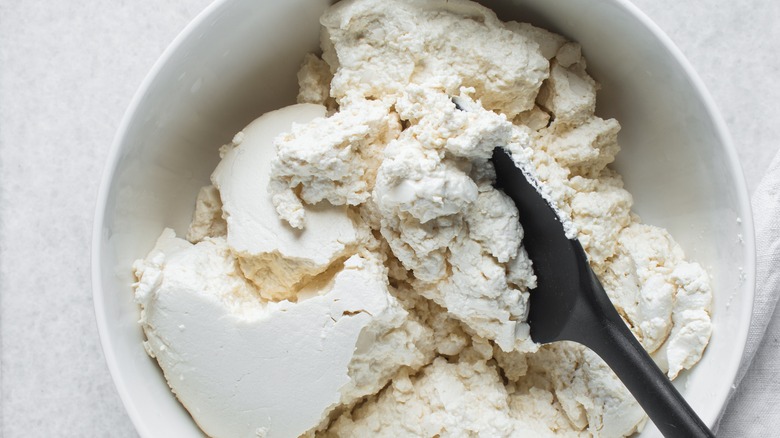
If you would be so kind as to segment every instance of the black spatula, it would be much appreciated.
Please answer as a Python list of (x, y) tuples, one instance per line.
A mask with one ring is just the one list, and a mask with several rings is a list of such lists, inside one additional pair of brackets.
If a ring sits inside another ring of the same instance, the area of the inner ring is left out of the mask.
[(497, 173), (496, 186), (512, 198), (520, 213), (520, 221), (525, 232), (523, 243), (533, 264), (538, 286), (530, 295), (529, 321), (531, 338), (539, 344), (566, 340), (581, 343), (596, 352), (612, 369), (629, 390), (665, 437), (713, 437), (712, 433), (696, 414), (635, 338), (618, 314), (589, 265), (584, 251), (578, 240), (567, 239), (562, 223), (553, 209), (502, 149), (495, 148), (492, 159)]

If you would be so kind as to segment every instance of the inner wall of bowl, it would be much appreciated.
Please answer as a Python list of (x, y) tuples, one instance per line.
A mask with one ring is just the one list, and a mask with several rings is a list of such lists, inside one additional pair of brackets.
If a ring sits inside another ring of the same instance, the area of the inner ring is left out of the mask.
[[(164, 226), (172, 227), (182, 236), (192, 213), (196, 194), (219, 160), (217, 149), (254, 118), (267, 111), (295, 102), (296, 72), (304, 54), (318, 48), (319, 17), (329, 0), (303, 0), (258, 3), (252, 0), (226, 0), (212, 5), (168, 50), (128, 114), (125, 131), (120, 133), (114, 176), (109, 187), (98, 253), (103, 303), (98, 311), (108, 361), (125, 404), (141, 436), (198, 436), (200, 432), (169, 390), (157, 365), (142, 349), (143, 334), (137, 323), (138, 309), (132, 299), (131, 262), (147, 254)], [(554, 30), (582, 43), (591, 73), (603, 84), (598, 102), (600, 115), (618, 118), (623, 127), (619, 138), (623, 148), (616, 165), (635, 197), (635, 209), (646, 222), (668, 228), (690, 256), (710, 269), (714, 279), (716, 297), (714, 313), (716, 328), (709, 350), (682, 389), (700, 415), (711, 424), (717, 416), (731, 381), (723, 381), (724, 360), (738, 361), (741, 354), (734, 349), (744, 303), (738, 297), (743, 290), (737, 270), (744, 264), (744, 250), (738, 243), (739, 198), (730, 164), (705, 108), (682, 69), (647, 29), (615, 2), (525, 0), (521, 2), (485, 1), (504, 19), (519, 19)]]
[(105, 353), (115, 381), (129, 414), (142, 436), (200, 436), (201, 432), (172, 394), (155, 361), (147, 356), (142, 345), (143, 333), (138, 323), (139, 309), (133, 301), (131, 266), (134, 260), (146, 256), (164, 227), (174, 228), (179, 236), (184, 235), (193, 210), (195, 197), (200, 187), (209, 183), (209, 176), (219, 160), (218, 148), (252, 120), (263, 113), (295, 102), (297, 91), (296, 73), (304, 54), (319, 48), (319, 17), (329, 4), (328, 0), (290, 0), (274, 2), (258, 2), (251, 0), (227, 0), (214, 3), (190, 25), (159, 60), (125, 117), (126, 130), (119, 133), (113, 178), (108, 189), (103, 222), (97, 259), (100, 269), (103, 307), (96, 312), (103, 331)]

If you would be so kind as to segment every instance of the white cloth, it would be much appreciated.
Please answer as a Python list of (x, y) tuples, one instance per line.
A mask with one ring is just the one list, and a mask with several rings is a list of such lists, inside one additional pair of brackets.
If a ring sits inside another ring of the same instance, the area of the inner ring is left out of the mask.
[[(740, 368), (734, 386), (740, 386), (767, 332), (767, 327), (772, 319), (780, 293), (780, 152), (775, 157), (752, 197), (752, 205), (754, 220), (756, 247), (756, 284), (753, 313), (747, 341)], [(729, 412), (730, 406), (726, 409), (721, 431), (723, 436), (753, 436), (744, 433), (750, 428), (750, 423), (763, 420), (754, 415), (750, 415), (751, 405), (743, 402), (739, 404), (741, 412), (733, 413)], [(762, 370), (751, 370), (750, 379), (758, 378)], [(776, 378), (777, 370), (769, 370), (772, 378)], [(745, 385), (752, 386), (753, 382), (744, 381)], [(774, 399), (780, 398), (780, 394), (775, 394)], [(734, 396), (730, 402), (736, 401)], [(775, 336), (774, 343), (778, 342)]]
[(737, 379), (736, 384), (740, 383), (746, 372), (763, 338), (768, 324), (774, 312), (780, 291), (780, 154), (778, 152), (753, 196), (752, 203), (756, 243), (756, 285), (753, 315), (743, 359)]

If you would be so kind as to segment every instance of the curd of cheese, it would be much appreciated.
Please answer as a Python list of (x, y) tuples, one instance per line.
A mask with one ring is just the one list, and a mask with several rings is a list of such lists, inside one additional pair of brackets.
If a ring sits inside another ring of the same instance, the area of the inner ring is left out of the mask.
[(212, 437), (363, 436), (519, 436), (624, 437), (641, 430), (648, 418), (624, 386), (596, 353), (569, 341), (541, 346), (531, 341), (527, 317), (536, 281), (517, 218), (534, 212), (519, 211), (503, 192), (494, 188), (495, 171), (489, 159), (499, 145), (538, 182), (540, 191), (557, 209), (568, 235), (578, 238), (613, 304), (636, 337), (671, 379), (699, 362), (711, 334), (711, 287), (707, 271), (687, 257), (666, 230), (642, 223), (618, 174), (608, 166), (619, 151), (619, 122), (595, 115), (598, 84), (588, 73), (581, 45), (530, 24), (500, 21), (492, 11), (468, 0), (344, 0), (333, 5), (322, 17), (321, 54), (306, 54), (298, 74), (298, 103), (260, 116), (220, 149), (222, 160), (198, 196), (186, 242), (166, 229), (149, 255), (135, 264), (135, 291), (149, 355), (157, 359), (173, 392), (204, 431)]

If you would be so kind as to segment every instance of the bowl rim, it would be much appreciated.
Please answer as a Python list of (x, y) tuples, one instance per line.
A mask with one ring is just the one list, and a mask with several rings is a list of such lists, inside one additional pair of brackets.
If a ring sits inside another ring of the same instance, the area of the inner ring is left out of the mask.
[[(127, 389), (127, 384), (121, 372), (107, 328), (111, 322), (107, 320), (102, 282), (103, 265), (102, 260), (102, 233), (110, 188), (118, 167), (122, 145), (139, 106), (163, 67), (184, 42), (191, 37), (209, 17), (232, 0), (214, 0), (192, 19), (179, 33), (160, 55), (137, 89), (123, 115), (110, 147), (101, 178), (94, 212), (91, 248), (91, 282), (95, 316), (103, 354), (114, 384), (126, 411), (140, 436), (153, 436), (138, 410)], [(716, 134), (720, 141), (718, 146), (727, 159), (729, 168), (734, 177), (738, 195), (739, 217), (742, 221), (744, 246), (744, 282), (740, 291), (742, 300), (748, 299), (740, 315), (741, 324), (735, 336), (738, 340), (739, 360), (731, 360), (723, 369), (722, 375), (733, 383), (727, 391), (714, 394), (716, 405), (721, 407), (715, 416), (702, 416), (702, 420), (711, 427), (715, 426), (725, 410), (728, 401), (736, 388), (734, 384), (743, 361), (748, 358), (743, 357), (752, 320), (754, 304), (756, 259), (754, 226), (749, 192), (739, 159), (727, 126), (714, 101), (700, 77), (680, 49), (663, 30), (638, 7), (628, 0), (613, 0), (616, 5), (637, 19), (659, 42), (690, 79), (695, 93), (704, 105), (707, 117), (715, 124)]]
[(722, 376), (731, 383), (727, 390), (713, 394), (718, 410), (714, 417), (699, 414), (702, 419), (711, 429), (716, 427), (727, 406), (730, 399), (736, 388), (738, 374), (744, 360), (744, 356), (749, 330), (752, 325), (753, 310), (755, 303), (755, 278), (756, 266), (755, 233), (750, 196), (742, 167), (729, 130), (713, 98), (701, 78), (681, 50), (662, 29), (630, 0), (614, 0), (616, 4), (632, 15), (653, 34), (683, 70), (690, 80), (695, 93), (704, 105), (707, 117), (713, 122), (721, 151), (726, 156), (729, 169), (734, 177), (739, 206), (738, 217), (742, 222), (742, 230), (744, 265), (741, 272), (745, 275), (740, 298), (747, 301), (739, 316), (741, 323), (735, 336), (739, 344), (734, 346), (739, 353), (738, 359), (730, 360), (722, 369)]
[(112, 141), (101, 178), (93, 221), (91, 253), (91, 275), (94, 309), (103, 354), (114, 384), (126, 411), (139, 435), (143, 437), (154, 436), (136, 407), (135, 401), (129, 396), (128, 386), (120, 369), (108, 331), (109, 323), (105, 310), (104, 293), (102, 285), (103, 262), (102, 251), (102, 233), (110, 188), (118, 166), (123, 143), (131, 123), (136, 116), (138, 108), (160, 72), (172, 56), (187, 39), (191, 38), (209, 17), (231, 0), (214, 0), (195, 16), (178, 34), (157, 59), (138, 87), (123, 115), (116, 133)]

